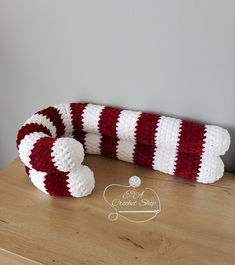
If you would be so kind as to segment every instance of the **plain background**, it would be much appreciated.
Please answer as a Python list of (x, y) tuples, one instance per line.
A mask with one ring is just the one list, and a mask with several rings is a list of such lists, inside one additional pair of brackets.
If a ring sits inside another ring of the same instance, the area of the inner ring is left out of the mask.
[(123, 107), (136, 110), (148, 111), (222, 126), (228, 129), (232, 136), (232, 146), (224, 158), (227, 170), (235, 170), (235, 65), (235, 0), (230, 0), (118, 0), (82, 0), (0, 0), (0, 119), (1, 123), (0, 144), (0, 167), (4, 166), (17, 156), (15, 142), (17, 131), (22, 123), (36, 111), (45, 107), (59, 103), (85, 101)]

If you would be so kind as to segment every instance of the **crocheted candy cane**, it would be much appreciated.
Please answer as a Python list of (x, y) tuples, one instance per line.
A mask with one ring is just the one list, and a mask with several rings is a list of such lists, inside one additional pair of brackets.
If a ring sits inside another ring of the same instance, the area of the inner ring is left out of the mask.
[(92, 171), (87, 167), (81, 164), (84, 158), (84, 152), (92, 154), (98, 154), (134, 163), (167, 173), (204, 183), (211, 183), (222, 177), (224, 169), (223, 163), (219, 156), (224, 154), (228, 150), (230, 143), (230, 136), (225, 129), (215, 126), (199, 124), (188, 121), (147, 113), (119, 109), (105, 106), (83, 103), (72, 103), (50, 107), (38, 112), (28, 119), (18, 132), (17, 142), (20, 158), (26, 166), (27, 172), (35, 186), (51, 195), (59, 195), (79, 197), (89, 195), (94, 187), (94, 177)]
[[(202, 157), (200, 156), (188, 154), (180, 151), (177, 152), (178, 160), (175, 156), (174, 150), (163, 148), (158, 148), (154, 146), (136, 143), (133, 152), (133, 143), (126, 140), (119, 140), (106, 136), (98, 135), (100, 134), (85, 133), (84, 140), (80, 139), (84, 144), (85, 152), (91, 154), (96, 154), (113, 158), (117, 158), (124, 161), (137, 164), (169, 174), (179, 176), (202, 183), (212, 183), (219, 179), (223, 175), (224, 169), (223, 162), (219, 156), (212, 156), (208, 155), (203, 157), (202, 165), (200, 168)], [(175, 158), (179, 162), (175, 163)], [(198, 174), (201, 177), (197, 177)]]

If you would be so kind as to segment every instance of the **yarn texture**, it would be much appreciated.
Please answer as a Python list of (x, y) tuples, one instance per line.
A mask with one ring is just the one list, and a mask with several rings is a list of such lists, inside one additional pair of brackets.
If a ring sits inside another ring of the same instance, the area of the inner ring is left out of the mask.
[(227, 130), (217, 126), (201, 124), (160, 115), (86, 103), (68, 103), (50, 107), (36, 113), (27, 120), (19, 130), (16, 142), (20, 157), (33, 184), (42, 191), (53, 196), (64, 196), (81, 197), (89, 195), (95, 186), (94, 174), (87, 166), (83, 165), (84, 153), (101, 155), (133, 163), (166, 173), (202, 183), (213, 183), (222, 177), (224, 172), (224, 165), (220, 157), (229, 149), (230, 141), (230, 136)]

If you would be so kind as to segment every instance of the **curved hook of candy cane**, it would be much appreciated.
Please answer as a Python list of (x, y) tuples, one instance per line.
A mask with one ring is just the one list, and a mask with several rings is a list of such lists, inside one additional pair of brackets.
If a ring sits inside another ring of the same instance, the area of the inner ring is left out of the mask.
[[(94, 187), (94, 173), (86, 166), (82, 165), (84, 158), (84, 148), (80, 142), (70, 137), (60, 137), (64, 135), (72, 134), (72, 126), (68, 127), (70, 118), (67, 112), (64, 111), (58, 112), (55, 107), (50, 107), (37, 113), (28, 119), (18, 132), (17, 141), (17, 146), (21, 160), (29, 170), (28, 171), (31, 180), (35, 186), (46, 193), (53, 195), (68, 195), (76, 197), (86, 196), (91, 193)], [(59, 106), (61, 110), (65, 109), (66, 104)]]

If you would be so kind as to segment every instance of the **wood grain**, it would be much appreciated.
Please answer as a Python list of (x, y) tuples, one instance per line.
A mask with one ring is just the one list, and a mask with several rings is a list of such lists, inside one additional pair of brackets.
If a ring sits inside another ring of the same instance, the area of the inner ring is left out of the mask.
[[(88, 155), (84, 161), (95, 172), (96, 186), (91, 196), (79, 199), (67, 198), (52, 198), (36, 189), (25, 174), (22, 164), (18, 158), (0, 173), (0, 248), (30, 260), (44, 264), (83, 265), (119, 265), (134, 264), (149, 265), (164, 264), (177, 265), (206, 264), (233, 265), (235, 260), (235, 174), (228, 173), (217, 183), (209, 185), (198, 184), (127, 163), (97, 156)], [(127, 184), (131, 175), (141, 176), (143, 184), (156, 190), (161, 200), (162, 211), (154, 220), (140, 224), (131, 223), (121, 218), (114, 222), (109, 221), (107, 216), (110, 211), (109, 207), (103, 199), (102, 194), (105, 187), (112, 183)], [(4, 256), (0, 254), (0, 265), (13, 264), (4, 262)]]
[(0, 250), (0, 264), (3, 265), (42, 265), (41, 263), (35, 262), (33, 261), (18, 255), (8, 251), (1, 249)]

